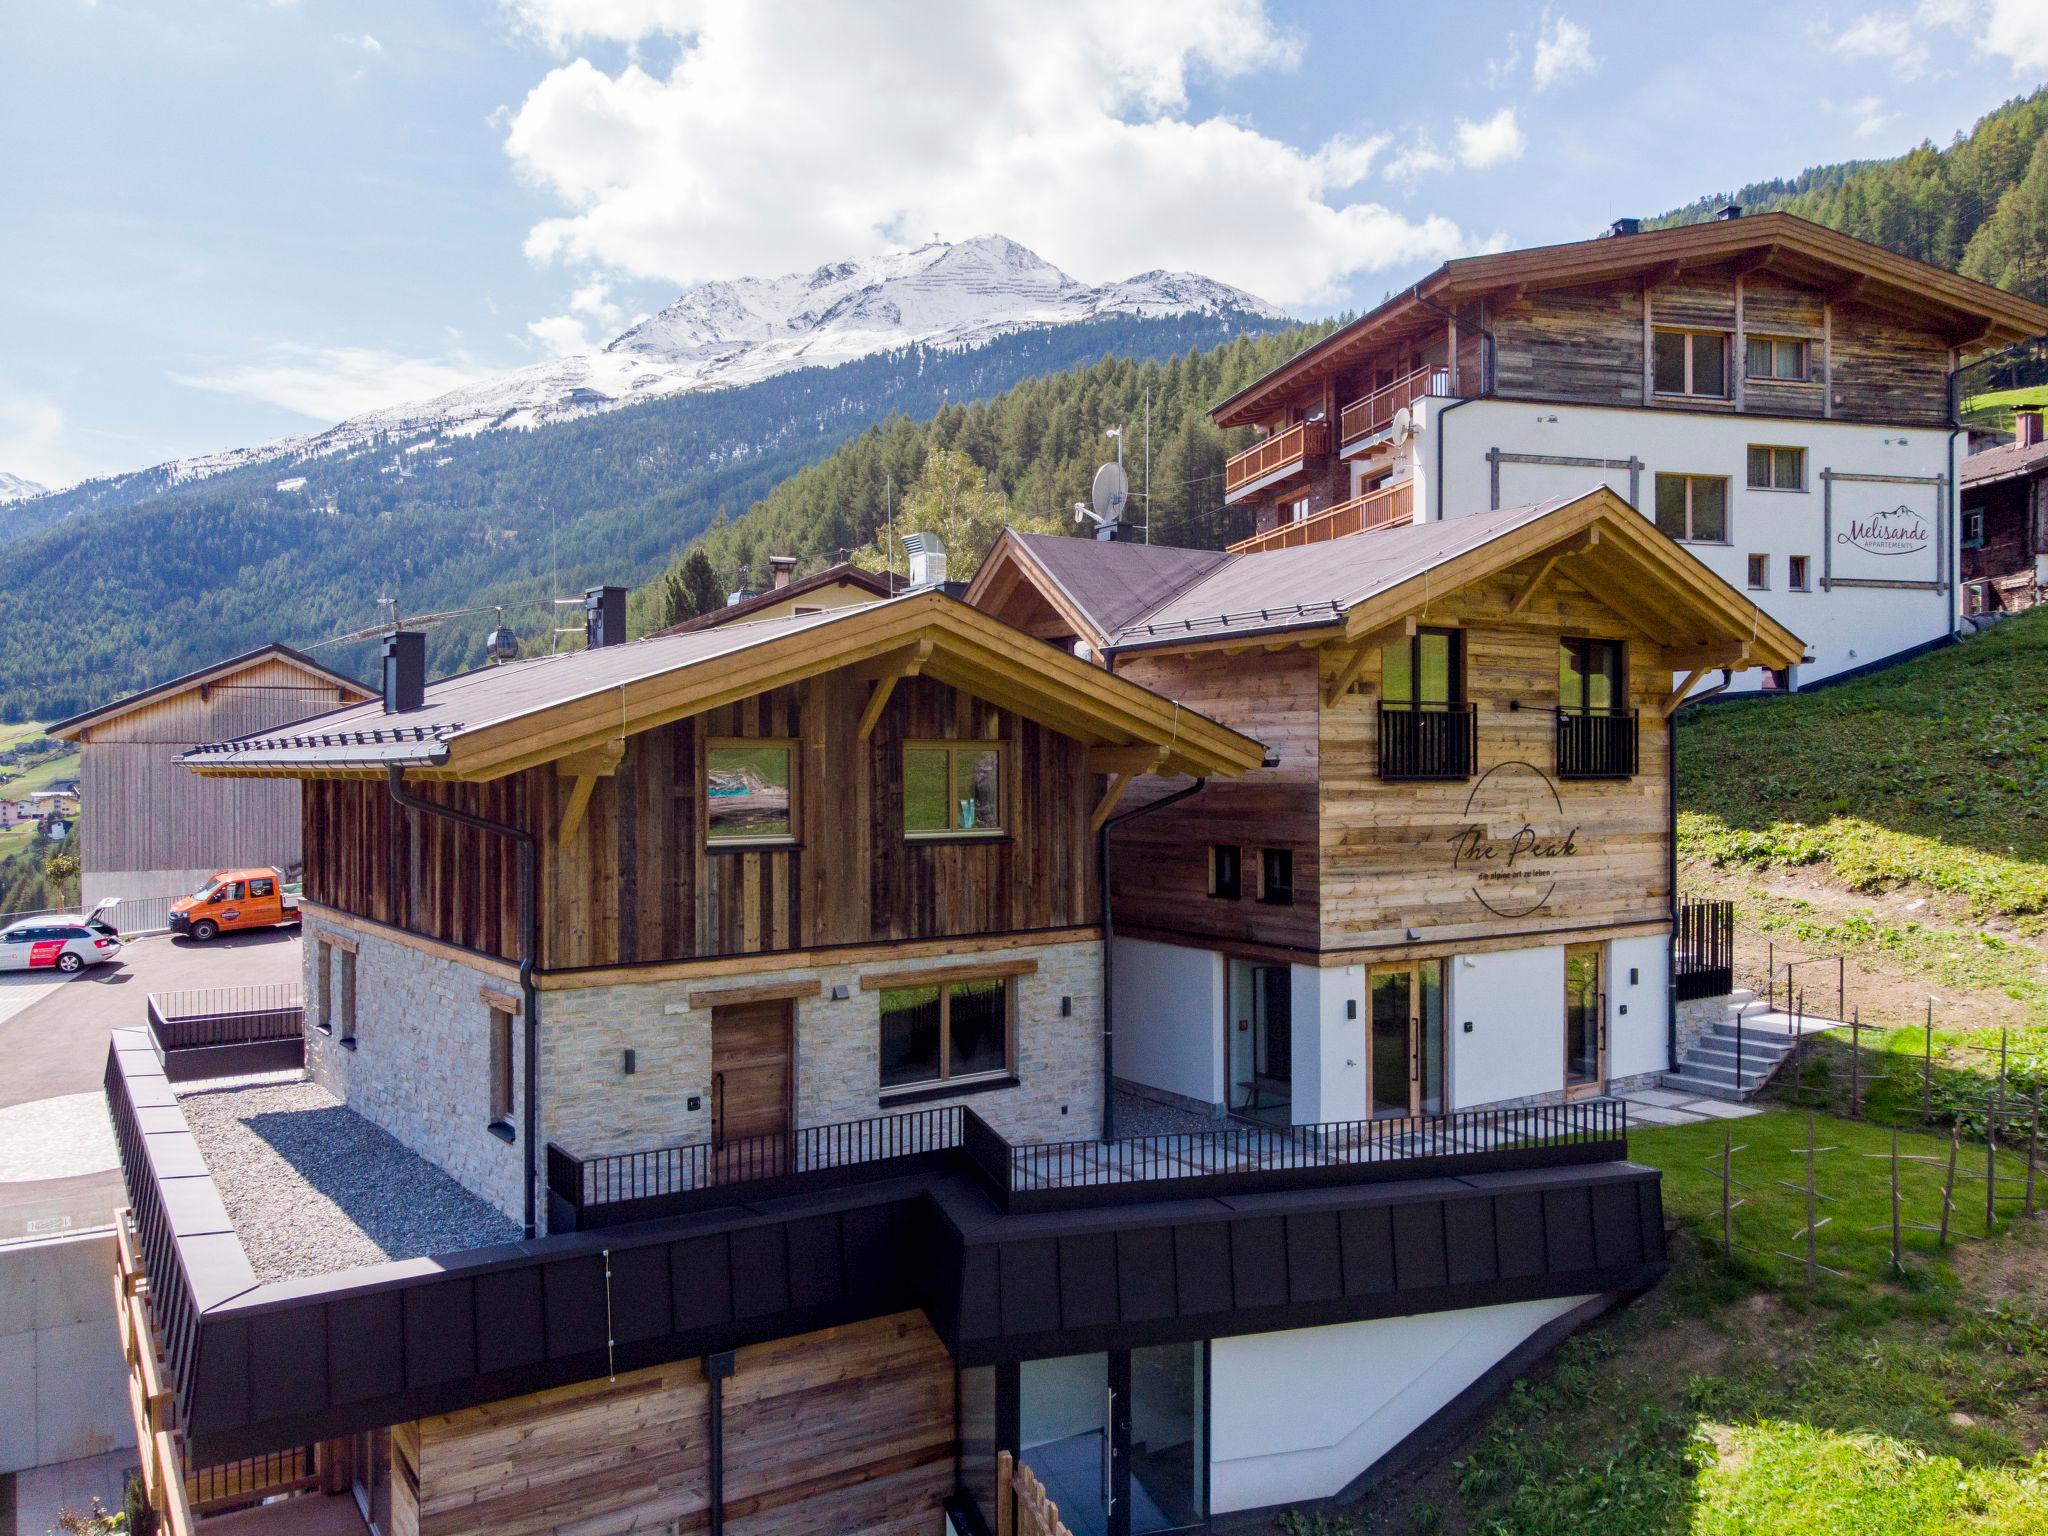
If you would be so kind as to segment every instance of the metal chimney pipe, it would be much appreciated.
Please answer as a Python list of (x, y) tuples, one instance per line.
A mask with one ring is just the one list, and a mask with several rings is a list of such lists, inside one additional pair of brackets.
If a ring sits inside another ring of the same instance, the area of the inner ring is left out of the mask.
[(383, 712), (389, 714), (406, 712), (423, 708), (425, 680), (424, 632), (399, 630), (386, 636), (382, 653)]
[(595, 649), (624, 642), (626, 638), (626, 612), (627, 590), (624, 586), (599, 586), (585, 592), (586, 628), (586, 649)]

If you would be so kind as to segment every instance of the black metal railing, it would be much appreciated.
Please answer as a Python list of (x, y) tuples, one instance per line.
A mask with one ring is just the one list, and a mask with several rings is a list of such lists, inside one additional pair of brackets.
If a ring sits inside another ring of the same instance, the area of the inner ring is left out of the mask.
[(150, 1036), (168, 1078), (173, 1082), (295, 1068), (303, 1065), (305, 1013), (301, 989), (295, 982), (148, 994), (147, 1017)]
[(1468, 778), (1474, 773), (1476, 756), (1476, 719), (1473, 704), (1421, 705), (1381, 704), (1379, 712), (1379, 776), (1387, 781), (1452, 780)]
[(786, 1137), (749, 1139), (716, 1148), (707, 1143), (580, 1158), (553, 1144), (546, 1150), (552, 1230), (589, 1229), (894, 1175), (919, 1166), (950, 1166), (974, 1176), (1007, 1212), (1350, 1184), (1395, 1179), (1612, 1160), (1626, 1156), (1626, 1103), (1616, 1099), (1592, 1098), (1565, 1103), (1286, 1127), (1227, 1125), (1212, 1131), (1134, 1138), (1109, 1142), (1011, 1143), (970, 1109), (946, 1108), (814, 1128)]
[(1556, 771), (1560, 779), (1628, 778), (1636, 775), (1639, 765), (1639, 736), (1636, 712), (1590, 712), (1558, 710), (1556, 733)]
[(1675, 995), (1679, 1001), (1724, 996), (1733, 990), (1735, 909), (1732, 900), (1682, 900), (1677, 907), (1674, 941)]

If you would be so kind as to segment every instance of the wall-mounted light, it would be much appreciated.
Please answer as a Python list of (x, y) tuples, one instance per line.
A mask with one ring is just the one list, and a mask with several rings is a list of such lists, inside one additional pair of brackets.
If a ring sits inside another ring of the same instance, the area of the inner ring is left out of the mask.
[(1071, 995), (1062, 995), (1060, 1002), (1060, 1017), (1070, 1017), (1072, 1012), (1071, 1001)]
[(1345, 1005), (1345, 1016), (1347, 1020), (1355, 1020), (1358, 1016), (1358, 1003), (1356, 999), (1347, 999)]
[(622, 1067), (624, 1075), (634, 1075), (637, 1070), (636, 1051), (631, 1048), (625, 1048), (622, 1054)]
[(848, 1000), (850, 996), (850, 987), (846, 984), (834, 984), (831, 995), (833, 1000), (840, 1001)]

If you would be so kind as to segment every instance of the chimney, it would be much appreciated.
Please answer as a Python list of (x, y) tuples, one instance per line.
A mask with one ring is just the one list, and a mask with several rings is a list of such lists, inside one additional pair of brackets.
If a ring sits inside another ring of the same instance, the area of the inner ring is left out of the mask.
[(624, 643), (626, 636), (626, 611), (627, 589), (621, 586), (599, 586), (585, 592), (586, 630), (586, 650)]
[(1735, 203), (1729, 203), (1719, 208), (1713, 215), (1713, 221), (1728, 221), (1741, 218), (1744, 212), (1742, 205)]
[(902, 542), (909, 557), (909, 588), (918, 589), (943, 585), (947, 578), (947, 554), (939, 540), (932, 533), (914, 532), (904, 536)]
[(769, 556), (768, 563), (772, 573), (772, 589), (780, 590), (788, 585), (798, 558), (792, 555)]
[(412, 711), (423, 707), (425, 681), (424, 632), (399, 630), (385, 637), (382, 656), (383, 711), (388, 714)]
[(2017, 409), (2015, 415), (2017, 445), (2024, 447), (2039, 446), (2043, 441), (2043, 411), (2040, 406)]
[(1611, 223), (1607, 233), (1609, 237), (1618, 237), (1634, 235), (1640, 232), (1641, 222), (1639, 218), (1631, 217), (1617, 218)]

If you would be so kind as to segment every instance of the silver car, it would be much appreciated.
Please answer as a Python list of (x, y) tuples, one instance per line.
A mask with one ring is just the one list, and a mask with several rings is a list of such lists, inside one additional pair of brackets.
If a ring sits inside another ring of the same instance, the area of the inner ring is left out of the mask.
[(72, 975), (90, 966), (117, 959), (124, 944), (110, 923), (97, 913), (91, 917), (48, 915), (20, 920), (0, 930), (0, 971), (49, 969)]

